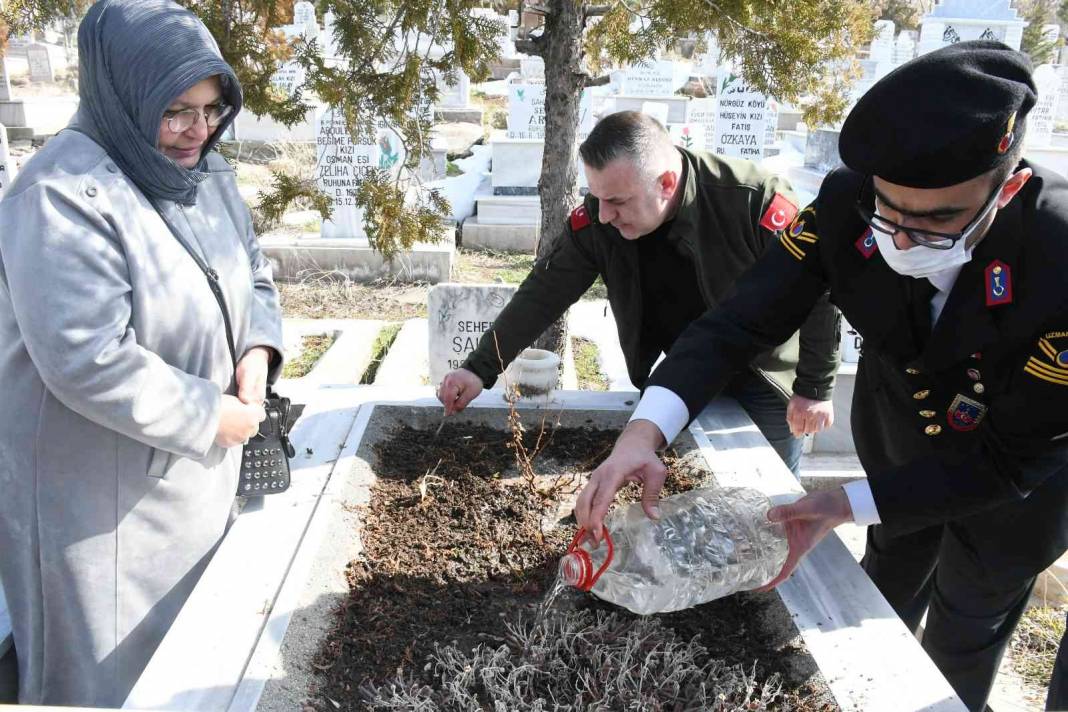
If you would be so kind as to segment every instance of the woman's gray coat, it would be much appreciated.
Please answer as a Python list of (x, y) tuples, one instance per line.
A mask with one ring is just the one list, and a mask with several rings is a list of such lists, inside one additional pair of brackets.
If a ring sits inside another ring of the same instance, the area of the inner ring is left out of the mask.
[[(0, 522), (0, 574), (12, 613), (23, 703), (119, 706), (196, 582), (225, 528), (237, 482), (240, 448), (225, 450), (213, 444), (220, 417), (220, 397), (234, 374), (220, 311), (204, 276), (143, 195), (96, 143), (81, 133), (67, 129), (51, 140), (26, 166), (0, 202)], [(280, 311), (269, 264), (260, 250), (232, 170), (217, 153), (207, 159), (208, 178), (198, 186), (195, 205), (163, 205), (187, 239), (222, 277), (239, 356), (258, 344), (281, 351)]]

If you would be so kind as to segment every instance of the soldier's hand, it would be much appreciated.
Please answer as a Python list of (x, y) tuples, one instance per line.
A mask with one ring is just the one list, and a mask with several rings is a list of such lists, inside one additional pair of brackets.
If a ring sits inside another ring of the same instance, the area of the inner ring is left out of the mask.
[(832, 426), (834, 421), (833, 403), (829, 400), (825, 401), (814, 400), (795, 394), (789, 401), (787, 409), (787, 423), (793, 436), (800, 437), (806, 434), (814, 434)]
[(646, 420), (636, 420), (629, 423), (617, 441), (610, 456), (593, 472), (588, 483), (578, 497), (575, 508), (575, 515), (579, 526), (585, 528), (595, 542), (599, 542), (602, 535), (603, 520), (619, 489), (627, 482), (640, 482), (643, 488), (642, 505), (647, 516), (652, 519), (659, 519), (658, 498), (666, 476), (666, 468), (656, 454), (656, 449), (664, 443), (663, 435), (655, 424)]
[(770, 590), (787, 579), (798, 565), (805, 554), (818, 544), (832, 529), (843, 523), (853, 521), (854, 517), (845, 491), (841, 487), (830, 490), (818, 491), (807, 495), (790, 504), (773, 507), (769, 510), (767, 516), (770, 521), (783, 523), (789, 546), (787, 558), (781, 571), (774, 579), (757, 590), (762, 591)]
[(446, 416), (462, 411), (475, 398), (483, 391), (483, 385), (481, 379), (471, 371), (463, 368), (459, 368), (446, 374), (437, 391), (437, 397), (444, 406)]

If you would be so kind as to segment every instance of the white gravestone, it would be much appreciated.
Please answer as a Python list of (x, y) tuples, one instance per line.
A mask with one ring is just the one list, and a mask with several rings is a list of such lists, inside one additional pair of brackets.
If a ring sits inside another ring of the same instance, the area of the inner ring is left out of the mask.
[[(517, 83), (509, 85), (508, 117), (506, 137), (510, 139), (545, 139), (545, 84), (535, 84)], [(578, 138), (583, 140), (592, 129), (594, 123), (593, 100), (591, 89), (584, 89), (580, 100), (579, 111)]]
[(893, 22), (888, 20), (879, 20), (874, 23), (874, 33), (871, 45), (869, 59), (876, 62), (892, 62), (894, 51), (894, 40), (895, 26)]
[(845, 363), (858, 363), (862, 351), (863, 337), (854, 329), (849, 324), (844, 317), (841, 320), (841, 360)]
[(10, 157), (6, 128), (0, 123), (0, 196), (2, 196), (7, 187), (11, 183), (15, 176), (14, 163)]
[(321, 38), (325, 46), (325, 56), (328, 58), (335, 58), (338, 54), (338, 44), (334, 33), (336, 18), (332, 11), (328, 11), (324, 14), (323, 21), (323, 28)]
[(271, 85), (288, 97), (293, 95), (297, 89), (303, 85), (305, 81), (305, 71), (302, 65), (298, 62), (286, 62), (273, 74), (270, 80)]
[(438, 98), (434, 105), (440, 108), (467, 108), (470, 104), (470, 78), (461, 70), (457, 70), (457, 79), (455, 83), (448, 83), (443, 76), (437, 77), (436, 85), (438, 92)]
[(666, 104), (658, 102), (651, 102), (647, 101), (642, 103), (641, 108), (642, 113), (655, 119), (659, 122), (661, 126), (667, 128), (668, 124), (668, 118), (670, 107)]
[(428, 295), (429, 359), (429, 371), (431, 384), (437, 386), (449, 371), (459, 368), (469, 353), (474, 350), (483, 334), (490, 328), (500, 312), (516, 292), (516, 287), (508, 285), (474, 285), (440, 284), (431, 288)]
[(1059, 97), (1057, 105), (1057, 122), (1068, 122), (1068, 66), (1063, 65), (1058, 68), (1058, 73), (1061, 79), (1059, 90)]
[(718, 84), (716, 126), (712, 149), (715, 154), (758, 161), (762, 159), (766, 132), (766, 120), (767, 98), (755, 90), (739, 75), (734, 73), (728, 66), (721, 69)]
[(974, 0), (940, 0), (928, 15), (922, 19), (917, 54), (923, 54), (957, 42), (983, 39), (999, 41), (1019, 51), (1023, 30), (1028, 24), (1019, 14), (1012, 0), (985, 0), (981, 3)]
[(323, 238), (366, 238), (362, 211), (355, 202), (356, 193), (365, 176), (379, 167), (381, 149), (375, 137), (359, 137), (356, 141), (349, 133), (342, 114), (333, 110), (325, 110), (320, 115), (317, 128), (318, 168), (317, 187), (333, 200), (331, 219), (323, 222), (321, 234)]
[(675, 67), (674, 62), (663, 60), (657, 60), (630, 67), (623, 71), (620, 90), (620, 94), (627, 96), (636, 96), (659, 97), (670, 96), (674, 94), (674, 83)]
[(916, 55), (916, 42), (911, 32), (903, 31), (898, 35), (895, 45), (893, 63), (899, 65), (912, 60)]
[(55, 78), (51, 55), (48, 46), (41, 44), (32, 44), (27, 49), (27, 60), (28, 64), (30, 81), (35, 82), (53, 82)]
[(9, 101), (11, 98), (11, 90), (9, 77), (7, 67), (6, 56), (0, 54), (0, 101)]
[(315, 11), (315, 7), (312, 2), (302, 1), (294, 4), (294, 25), (302, 26), (314, 35), (318, 33), (318, 26)]
[(1035, 69), (1032, 77), (1037, 89), (1037, 100), (1035, 105), (1028, 115), (1025, 141), (1028, 146), (1041, 147), (1050, 145), (1057, 113), (1057, 108), (1060, 92), (1061, 80), (1056, 70), (1052, 65), (1044, 64)]
[(524, 56), (520, 58), (520, 73), (523, 78), (528, 79), (544, 79), (545, 71), (545, 64), (543, 58), (536, 56)]
[(715, 142), (715, 121), (717, 110), (717, 102), (715, 98), (700, 98), (691, 100), (688, 106), (688, 124), (699, 127), (702, 132), (701, 147), (705, 150), (711, 150)]

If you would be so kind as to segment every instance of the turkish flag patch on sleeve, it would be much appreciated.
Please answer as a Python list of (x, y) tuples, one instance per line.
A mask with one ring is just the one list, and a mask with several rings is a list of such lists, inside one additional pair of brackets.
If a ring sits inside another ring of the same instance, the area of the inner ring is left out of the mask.
[(583, 229), (591, 224), (591, 219), (585, 206), (579, 206), (572, 211), (570, 215), (570, 223), (572, 231), (577, 231)]
[(759, 223), (763, 227), (773, 232), (778, 232), (784, 229), (792, 222), (798, 211), (798, 207), (780, 193), (775, 194)]

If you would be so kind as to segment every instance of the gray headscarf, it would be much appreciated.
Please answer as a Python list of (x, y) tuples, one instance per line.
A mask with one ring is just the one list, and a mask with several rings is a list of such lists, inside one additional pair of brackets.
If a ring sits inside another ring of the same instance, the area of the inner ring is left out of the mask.
[(202, 80), (219, 74), (225, 102), (235, 108), (214, 132), (204, 150), (205, 157), (229, 126), (242, 106), (241, 88), (233, 69), (224, 61), (215, 40), (197, 16), (169, 0), (100, 0), (90, 8), (78, 31), (80, 109), (71, 127), (84, 132), (100, 144), (121, 169), (148, 197), (191, 204), (196, 201), (196, 187), (207, 175), (202, 172), (204, 157), (193, 171), (182, 167), (158, 150), (159, 131), (164, 111), (180, 95)]

